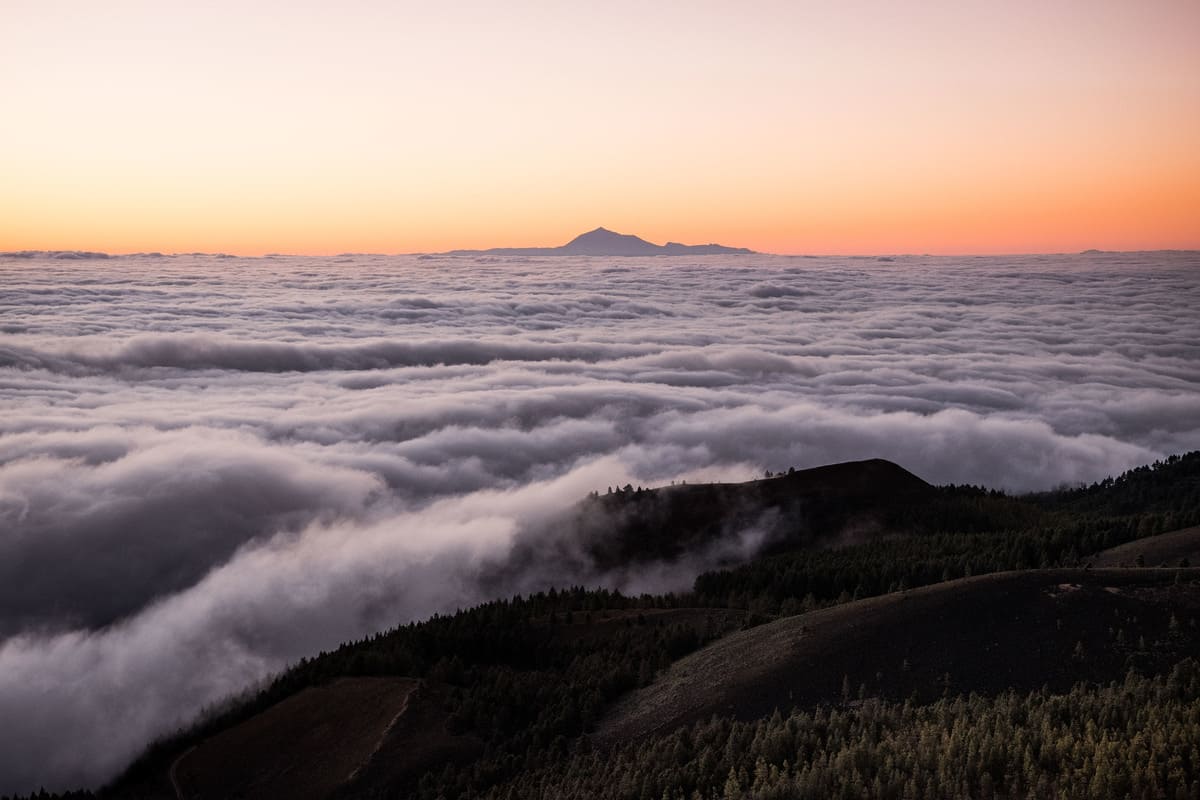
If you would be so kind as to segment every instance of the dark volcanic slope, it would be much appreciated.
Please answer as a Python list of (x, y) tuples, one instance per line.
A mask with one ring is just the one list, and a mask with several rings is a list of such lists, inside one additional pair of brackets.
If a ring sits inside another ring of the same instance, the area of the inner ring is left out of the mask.
[[(577, 504), (571, 511), (550, 521), (545, 529), (526, 531), (515, 545), (509, 559), (483, 580), (523, 572), (538, 564), (556, 564), (561, 574), (573, 574), (588, 566), (606, 570), (618, 570), (648, 562), (673, 560), (700, 553), (743, 539), (754, 544), (739, 548), (729, 563), (742, 562), (748, 557), (802, 547), (847, 543), (890, 531), (891, 518), (936, 494), (934, 487), (891, 461), (874, 459), (825, 466), (742, 483), (682, 484), (653, 489), (605, 492)], [(706, 561), (720, 564), (723, 559), (713, 556)]]
[(884, 530), (888, 510), (926, 498), (933, 490), (929, 484), (892, 462), (877, 459), (824, 466), (766, 479), (734, 484), (689, 484), (644, 491), (605, 494), (582, 505), (575, 522), (598, 564), (603, 566), (620, 565), (649, 558), (671, 558), (737, 532), (757, 527), (767, 543), (791, 546), (833, 540), (849, 532), (864, 534)]
[(1140, 555), (1145, 566), (1178, 566), (1182, 560), (1186, 559), (1190, 565), (1200, 566), (1200, 526), (1198, 526), (1136, 540), (1098, 553), (1091, 561), (1095, 567), (1112, 567), (1135, 566)]
[(325, 798), (368, 764), (394, 722), (402, 715), (417, 681), (403, 678), (343, 678), (329, 685), (304, 690), (244, 722), (213, 736), (179, 757), (170, 768), (170, 780), (179, 798), (256, 797)]
[(1200, 613), (1200, 570), (1127, 569), (1026, 571), (980, 576), (859, 601), (783, 619), (729, 636), (678, 661), (649, 686), (622, 700), (602, 722), (598, 737), (612, 741), (664, 731), (718, 714), (748, 719), (771, 713), (773, 709), (842, 701), (846, 684), (853, 699), (864, 684), (868, 695), (903, 698), (915, 692), (922, 700), (938, 696), (944, 689), (993, 693), (1009, 688), (1032, 689), (1045, 685), (1061, 690), (1080, 680), (1104, 681), (1121, 678), (1129, 667), (1165, 668), (1185, 655), (1200, 655), (1200, 640), (1194, 626)]

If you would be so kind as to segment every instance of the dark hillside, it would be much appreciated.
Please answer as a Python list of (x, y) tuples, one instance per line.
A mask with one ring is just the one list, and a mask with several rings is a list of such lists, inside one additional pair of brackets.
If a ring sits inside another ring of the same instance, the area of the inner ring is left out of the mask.
[(1200, 565), (1200, 527), (1193, 527), (1140, 539), (1100, 552), (1090, 560), (1095, 567), (1180, 566)]
[(1121, 678), (1130, 667), (1151, 673), (1163, 671), (1185, 656), (1200, 656), (1200, 570), (1074, 570), (1032, 571), (981, 576), (873, 598), (787, 618), (730, 635), (680, 660), (650, 685), (621, 700), (599, 727), (598, 738), (611, 742), (668, 730), (716, 715), (752, 720), (775, 710), (842, 702), (864, 696), (900, 699), (913, 696), (926, 703), (948, 692), (998, 693), (1011, 688), (1024, 691), (1046, 686), (1061, 692), (1079, 681), (1104, 682)]
[[(852, 462), (739, 484), (699, 484), (595, 494), (573, 508), (554, 537), (531, 535), (518, 546), (519, 556), (550, 575), (569, 558), (616, 567), (696, 553), (746, 531), (757, 531), (760, 556), (742, 551), (738, 565), (701, 575), (692, 594), (629, 597), (613, 591), (576, 588), (514, 597), (387, 631), (302, 661), (255, 696), (148, 750), (105, 794), (114, 797), (171, 797), (170, 767), (197, 767), (203, 747), (322, 690), (362, 676), (422, 681), (421, 702), (407, 708), (354, 779), (335, 790), (345, 796), (473, 798), (521, 785), (586, 754), (596, 741), (647, 741), (686, 722), (719, 715), (718, 727), (784, 707), (834, 704), (836, 714), (861, 713), (860, 696), (922, 703), (977, 691), (992, 698), (1009, 688), (1063, 692), (1077, 681), (1110, 681), (1134, 673), (1163, 676), (1182, 657), (1200, 654), (1194, 621), (1200, 614), (1200, 570), (1084, 569), (1089, 557), (1179, 520), (1200, 522), (1200, 494), (1193, 491), (1199, 454), (1189, 454), (1086, 488), (1019, 497), (971, 486), (933, 487), (887, 461)], [(629, 773), (618, 798), (691, 798), (682, 784)], [(739, 752), (718, 758), (747, 787), (756, 768)], [(1190, 544), (1182, 534), (1138, 543), (1145, 555)], [(335, 731), (327, 746), (339, 763), (357, 762), (362, 750), (342, 743)], [(1059, 761), (1035, 761), (1020, 768), (1036, 780)], [(545, 789), (544, 797), (595, 796), (595, 791)], [(911, 703), (887, 711), (914, 725)], [(224, 777), (198, 772), (189, 776), (195, 786)], [(842, 786), (853, 787), (854, 771), (841, 770)], [(850, 759), (830, 740), (823, 752)], [(700, 758), (696, 768), (709, 775), (714, 765)], [(977, 771), (960, 778), (977, 788)], [(885, 787), (869, 796), (901, 796)], [(700, 796), (721, 797), (710, 785)]]
[[(1200, 523), (1200, 451), (1168, 459), (1086, 487), (1017, 497), (973, 486), (938, 486), (922, 501), (888, 508), (888, 529), (919, 535), (870, 537), (833, 549), (777, 548), (773, 555), (699, 575), (694, 586), (699, 604), (728, 605), (767, 614), (792, 614), (844, 601), (983, 573), (1038, 568), (1085, 566), (1092, 554), (1159, 533)], [(1175, 564), (1187, 554), (1181, 551), (1171, 559), (1166, 551), (1159, 557), (1143, 556), (1146, 565)]]
[(671, 561), (742, 537), (763, 554), (810, 546), (831, 546), (901, 531), (899, 526), (908, 522), (908, 508), (932, 497), (936, 490), (921, 479), (891, 462), (877, 459), (818, 467), (742, 483), (682, 484), (658, 488), (616, 487), (586, 499), (555, 525), (571, 533), (557, 538), (557, 550), (548, 553), (546, 538), (535, 532), (519, 544), (505, 569), (521, 570), (531, 563), (549, 558), (561, 563), (584, 558), (603, 571), (651, 561)]
[(1200, 450), (1180, 455), (1174, 455), (1150, 465), (1137, 467), (1118, 476), (1104, 479), (1089, 486), (1028, 496), (1030, 501), (1051, 509), (1088, 515), (1135, 516), (1144, 518), (1144, 525), (1139, 534), (1143, 536), (1175, 530), (1200, 523)]
[[(672, 597), (628, 598), (612, 592), (576, 589), (492, 602), (466, 611), (400, 627), (301, 662), (251, 699), (181, 735), (155, 745), (105, 792), (106, 796), (126, 798), (172, 797), (168, 776), (172, 763), (196, 745), (201, 753), (207, 741), (222, 741), (229, 731), (253, 730), (265, 720), (297, 719), (288, 709), (313, 687), (330, 687), (346, 676), (391, 676), (423, 679), (418, 703), (406, 711), (347, 790), (352, 795), (391, 787), (403, 797), (423, 775), (466, 761), (454, 774), (465, 796), (566, 747), (567, 742), (593, 727), (603, 711), (619, 695), (646, 683), (675, 659), (740, 626), (744, 614), (735, 610), (674, 608)], [(348, 745), (340, 725), (327, 727), (319, 743), (333, 750), (351, 749), (337, 756), (339, 763), (359, 757), (361, 750)], [(195, 783), (226, 780), (218, 775), (202, 776), (198, 773), (189, 778)]]
[(672, 558), (748, 528), (761, 528), (767, 550), (854, 540), (886, 531), (897, 509), (931, 497), (933, 487), (892, 462), (876, 460), (836, 464), (738, 484), (686, 484), (641, 491), (625, 489), (593, 498), (581, 506), (576, 522), (600, 566), (622, 565), (633, 559)]
[(755, 800), (933, 800), (1054, 798), (1058, 800), (1193, 798), (1200, 796), (1200, 758), (1195, 757), (1200, 730), (1200, 665), (1189, 659), (1150, 679), (1130, 671), (1121, 681), (1103, 686), (1078, 684), (1068, 692), (1006, 692), (998, 696), (948, 695), (926, 705), (875, 699), (768, 716), (745, 722), (718, 716), (665, 735), (619, 742), (610, 748), (581, 747), (482, 795), (489, 800), (720, 800), (749, 797)]
[(324, 686), (307, 689), (238, 725), (232, 727), (186, 751), (173, 762), (168, 774), (178, 798), (233, 797), (257, 797), (324, 798), (367, 765), (384, 739), (406, 714), (417, 682), (398, 678), (344, 678)]

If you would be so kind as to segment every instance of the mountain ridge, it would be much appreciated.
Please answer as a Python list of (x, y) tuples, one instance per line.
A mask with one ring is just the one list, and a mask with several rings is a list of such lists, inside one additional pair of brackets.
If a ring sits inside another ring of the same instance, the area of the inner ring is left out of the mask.
[(483, 249), (461, 249), (449, 251), (443, 255), (594, 256), (661, 256), (692, 255), (748, 255), (756, 253), (748, 248), (736, 248), (713, 243), (698, 245), (686, 245), (675, 242), (657, 245), (631, 234), (621, 234), (602, 227), (598, 227), (579, 235), (563, 245), (555, 247), (532, 247), (516, 248), (506, 247)]

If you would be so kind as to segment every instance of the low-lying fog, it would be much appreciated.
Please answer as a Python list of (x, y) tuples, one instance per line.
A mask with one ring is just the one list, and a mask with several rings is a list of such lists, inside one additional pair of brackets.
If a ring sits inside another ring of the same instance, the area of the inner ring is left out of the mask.
[[(341, 257), (241, 259), (195, 256), (76, 260), (0, 257), (0, 717), (0, 793), (98, 784), (123, 767), (149, 740), (298, 658), (376, 630), (483, 599), (476, 576), (481, 563), (502, 561), (516, 532), (609, 485), (745, 479), (770, 470), (871, 457), (890, 458), (933, 483), (978, 483), (1020, 491), (1095, 480), (1200, 444), (1200, 254), (1159, 254), (1034, 257), (850, 259), (759, 256), (639, 259)], [(688, 588), (699, 560), (617, 580), (626, 590)], [(559, 585), (617, 579), (578, 572), (556, 576)], [(535, 578), (514, 577), (510, 591), (527, 591), (546, 578), (545, 566)]]

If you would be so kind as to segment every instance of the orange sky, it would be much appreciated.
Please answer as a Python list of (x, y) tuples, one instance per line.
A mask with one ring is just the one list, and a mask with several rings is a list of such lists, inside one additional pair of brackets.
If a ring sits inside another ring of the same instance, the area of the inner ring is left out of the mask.
[(719, 242), (773, 252), (1032, 252), (1200, 247), (1200, 2), (1181, 0), (1134, 2), (720, 3), (413, 2), (71, 2), (6, 0), (0, 8), (5, 45), (0, 51), (0, 248), (325, 253), (349, 251), (406, 252), (464, 247), (552, 245), (599, 225), (658, 241)]

